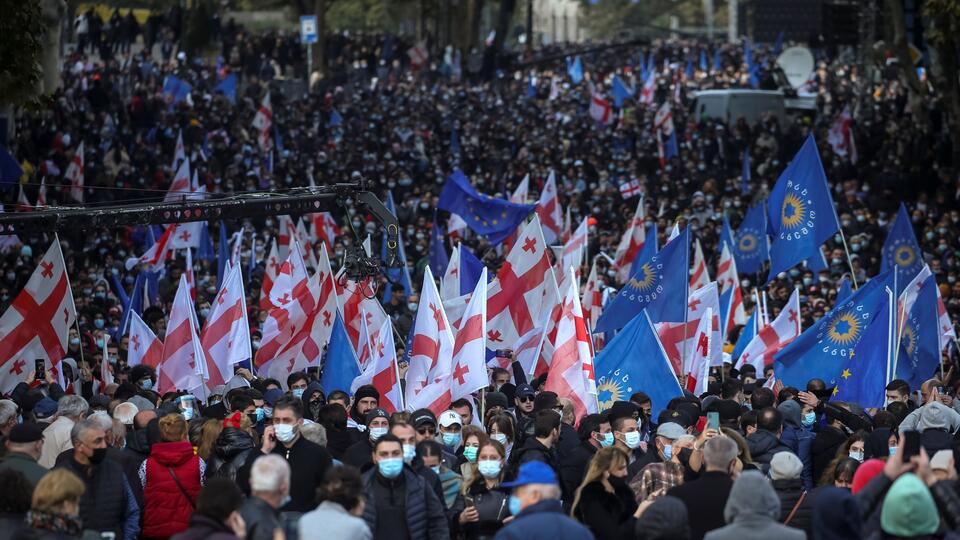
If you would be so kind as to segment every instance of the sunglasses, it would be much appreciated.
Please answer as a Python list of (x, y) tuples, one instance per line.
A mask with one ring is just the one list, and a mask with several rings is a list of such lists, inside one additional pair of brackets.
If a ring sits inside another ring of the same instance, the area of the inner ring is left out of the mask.
[(532, 396), (522, 396), (524, 397), (519, 397), (517, 398), (521, 403), (532, 402), (536, 399)]
[(417, 432), (421, 435), (435, 435), (437, 431), (436, 430), (435, 428), (426, 427), (422, 427), (417, 430)]

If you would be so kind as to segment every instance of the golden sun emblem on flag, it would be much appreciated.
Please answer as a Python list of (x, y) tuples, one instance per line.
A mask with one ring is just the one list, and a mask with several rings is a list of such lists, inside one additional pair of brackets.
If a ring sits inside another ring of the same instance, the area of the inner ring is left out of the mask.
[(852, 345), (855, 340), (858, 336), (861, 328), (861, 324), (854, 315), (848, 312), (843, 312), (829, 325), (828, 336), (831, 341), (839, 345), (846, 346)]
[(644, 291), (648, 289), (653, 285), (655, 278), (655, 273), (650, 263), (646, 262), (640, 269), (636, 276), (630, 278), (630, 279), (626, 285), (639, 291)]
[(905, 348), (907, 355), (912, 355), (917, 343), (917, 339), (912, 326), (908, 325), (904, 325), (902, 332), (901, 341)]
[(741, 238), (739, 242), (739, 250), (742, 252), (749, 252), (754, 250), (757, 246), (757, 240), (756, 236), (750, 233), (745, 233)]
[(803, 202), (797, 196), (792, 193), (787, 193), (784, 198), (781, 213), (781, 221), (785, 227), (792, 228), (797, 226), (802, 223), (806, 214), (806, 208)]
[(908, 245), (901, 245), (894, 251), (894, 260), (896, 264), (902, 267), (909, 267), (914, 263), (916, 256), (912, 247)]
[(620, 381), (601, 378), (598, 383), (597, 390), (598, 401), (600, 410), (605, 410), (610, 408), (614, 402), (623, 400), (627, 397), (623, 387)]

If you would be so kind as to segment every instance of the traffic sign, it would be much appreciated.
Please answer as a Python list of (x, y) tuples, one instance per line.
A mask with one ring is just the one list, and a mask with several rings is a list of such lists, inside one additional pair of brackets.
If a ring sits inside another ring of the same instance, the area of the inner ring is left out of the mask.
[(300, 30), (301, 42), (307, 44), (315, 43), (318, 41), (317, 26), (317, 19), (315, 15), (300, 16)]

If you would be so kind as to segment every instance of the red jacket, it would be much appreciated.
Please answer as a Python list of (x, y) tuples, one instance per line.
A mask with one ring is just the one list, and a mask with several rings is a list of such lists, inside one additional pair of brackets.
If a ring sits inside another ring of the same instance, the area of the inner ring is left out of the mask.
[[(142, 536), (150, 538), (167, 538), (188, 529), (190, 517), (194, 510), (197, 496), (201, 488), (200, 458), (195, 455), (193, 448), (188, 441), (159, 443), (152, 445), (150, 455), (145, 463), (144, 508), (144, 518)], [(171, 473), (171, 468), (182, 487), (182, 491)], [(189, 499), (184, 495), (183, 490), (189, 495)]]

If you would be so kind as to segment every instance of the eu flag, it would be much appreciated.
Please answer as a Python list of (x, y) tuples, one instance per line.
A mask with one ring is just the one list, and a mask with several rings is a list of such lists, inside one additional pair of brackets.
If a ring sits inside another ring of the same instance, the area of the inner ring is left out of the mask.
[(689, 228), (685, 228), (683, 232), (660, 251), (644, 260), (635, 261), (630, 278), (613, 299), (605, 307), (594, 329), (596, 333), (605, 332), (622, 328), (639, 313), (645, 309), (653, 320), (660, 322), (667, 321), (680, 322), (685, 321), (689, 279), (689, 251), (690, 239)]
[[(405, 252), (404, 242), (402, 232), (398, 232), (398, 250), (401, 267), (397, 268), (386, 268), (385, 272), (387, 280), (385, 285), (382, 299), (384, 303), (388, 302), (392, 293), (394, 286), (401, 286), (404, 291), (405, 298), (413, 294), (413, 289)], [(383, 234), (383, 240), (381, 243), (381, 260), (387, 262), (387, 233), (385, 228)], [(388, 190), (388, 194), (386, 203), (386, 207), (392, 214), (396, 215), (395, 204), (392, 195), (392, 190)]]
[(922, 383), (931, 377), (939, 366), (940, 359), (937, 285), (934, 277), (930, 276), (923, 283), (916, 300), (903, 322), (900, 334), (899, 350), (896, 356), (896, 377), (907, 381), (911, 388), (919, 388)]
[(784, 271), (817, 253), (820, 245), (839, 231), (840, 227), (816, 144), (812, 133), (780, 176), (769, 197), (768, 203), (769, 225), (773, 238), (770, 254), (771, 265), (768, 277), (768, 282)]
[[(438, 208), (460, 215), (471, 229), (479, 234), (487, 236), (492, 245), (496, 245), (511, 235), (534, 209), (535, 205), (516, 204), (505, 200), (478, 193), (461, 170), (457, 169), (447, 180), (439, 198)], [(442, 275), (442, 269), (437, 275)]]
[(8, 191), (18, 184), (23, 173), (21, 166), (5, 147), (0, 146), (0, 185), (4, 191)]
[(923, 267), (923, 261), (922, 254), (913, 230), (911, 222), (905, 207), (902, 202), (894, 222), (883, 246), (881, 264), (881, 271), (886, 271), (892, 268), (896, 268), (897, 274), (897, 290), (895, 291), (898, 296)]
[(864, 285), (847, 300), (837, 305), (776, 355), (774, 361), (776, 377), (786, 386), (804, 387), (811, 378), (822, 378), (830, 386), (835, 386), (851, 353), (862, 339), (866, 329), (875, 318), (880, 309), (886, 302), (885, 287), (891, 286), (892, 273), (888, 272), (875, 277)]
[(736, 234), (733, 252), (738, 271), (747, 274), (757, 274), (761, 269), (763, 265), (769, 258), (769, 244), (766, 232), (767, 228), (766, 212), (763, 202), (749, 208)]
[(840, 401), (858, 403), (865, 408), (884, 407), (885, 387), (887, 381), (895, 330), (891, 295), (885, 290), (882, 295), (881, 305), (874, 320), (866, 329), (862, 340), (855, 346), (842, 371), (835, 387), (833, 399)]
[(652, 417), (656, 417), (668, 404), (670, 400), (683, 394), (680, 385), (648, 314), (644, 312), (633, 318), (603, 349), (594, 360), (600, 410), (609, 409), (615, 401), (626, 401), (634, 392), (643, 391), (652, 399)]
[(338, 390), (349, 391), (353, 380), (360, 375), (359, 364), (346, 331), (343, 321), (338, 310), (336, 314), (330, 339), (325, 356), (319, 383), (329, 391)]

